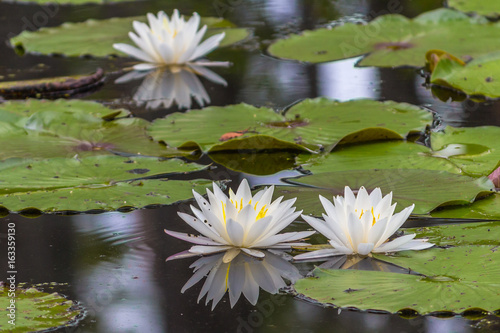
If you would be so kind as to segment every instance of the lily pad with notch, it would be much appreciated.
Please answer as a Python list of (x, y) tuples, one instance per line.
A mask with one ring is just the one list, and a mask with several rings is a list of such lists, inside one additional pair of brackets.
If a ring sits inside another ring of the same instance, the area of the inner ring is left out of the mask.
[[(232, 105), (225, 107), (211, 107), (200, 110), (191, 110), (185, 113), (175, 113), (154, 121), (148, 131), (154, 140), (164, 142), (170, 147), (193, 150), (198, 149), (205, 152), (262, 150), (269, 149), (293, 150), (300, 152), (330, 152), (336, 145), (368, 141), (403, 139), (409, 135), (423, 132), (432, 121), (432, 114), (424, 109), (408, 104), (389, 101), (381, 102), (370, 100), (356, 100), (345, 102), (334, 101), (323, 98), (305, 100), (293, 106), (282, 115), (268, 108), (257, 108), (246, 104)], [(202, 128), (198, 124), (205, 124)]]
[(294, 285), (296, 292), (305, 297), (328, 305), (345, 308), (356, 308), (360, 310), (370, 310), (385, 311), (390, 313), (417, 312), (422, 315), (443, 313), (455, 314), (481, 310), (492, 313), (500, 309), (500, 291), (498, 279), (500, 268), (498, 264), (500, 257), (500, 251), (495, 251), (493, 246), (465, 246), (445, 249), (432, 249), (420, 251), (405, 251), (390, 256), (375, 254), (375, 258), (406, 268), (421, 275), (371, 271), (349, 270), (333, 270), (317, 268), (313, 271), (314, 277), (299, 280)]
[(454, 218), (458, 219), (465, 218), (475, 219), (496, 220), (500, 220), (500, 194), (498, 193), (493, 194), (493, 195), (477, 200), (471, 204), (467, 205), (445, 207), (441, 209), (434, 211), (431, 215), (438, 218)]
[(360, 56), (365, 56), (357, 65), (362, 66), (397, 67), (404, 66), (423, 67), (425, 63), (425, 55), (428, 50), (441, 49), (452, 54), (464, 60), (491, 52), (497, 51), (496, 43), (500, 38), (500, 23), (490, 23), (483, 17), (469, 17), (465, 14), (449, 9), (442, 8), (424, 13), (415, 18), (410, 19), (398, 14), (383, 15), (366, 24), (357, 24), (349, 23), (333, 28), (324, 28), (312, 31), (306, 31), (298, 35), (293, 35), (286, 39), (279, 40), (270, 46), (269, 51), (272, 55), (277, 57), (315, 63), (344, 59)]
[[(10, 40), (11, 45), (21, 54), (25, 52), (44, 54), (60, 54), (68, 56), (78, 56), (89, 55), (97, 57), (102, 57), (121, 54), (111, 46), (116, 43), (132, 43), (127, 34), (132, 30), (132, 21), (146, 22), (146, 16), (134, 16), (136, 17), (115, 18), (100, 20), (91, 19), (84, 22), (76, 23), (66, 23), (57, 27), (42, 28), (36, 31), (24, 31)], [(249, 29), (243, 28), (238, 28), (230, 22), (221, 18), (207, 17), (201, 19), (200, 25), (207, 25), (207, 31), (204, 37), (206, 39), (213, 35), (224, 32), (227, 36), (220, 42), (220, 47), (228, 46), (246, 39), (251, 33)]]

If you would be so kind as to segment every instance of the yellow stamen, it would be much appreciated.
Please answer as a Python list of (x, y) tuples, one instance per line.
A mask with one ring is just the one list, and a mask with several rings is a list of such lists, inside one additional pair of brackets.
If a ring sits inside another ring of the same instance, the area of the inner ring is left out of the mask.
[(222, 210), (224, 223), (226, 223), (226, 218), (225, 209), (225, 205), (223, 201), (221, 201), (222, 206)]
[(265, 209), (266, 205), (264, 205), (259, 212), (256, 218), (256, 220), (258, 220), (266, 216), (268, 209)]
[(231, 264), (232, 263), (228, 263), (228, 264), (225, 280), (225, 288), (226, 292), (228, 288), (228, 280), (229, 272)]

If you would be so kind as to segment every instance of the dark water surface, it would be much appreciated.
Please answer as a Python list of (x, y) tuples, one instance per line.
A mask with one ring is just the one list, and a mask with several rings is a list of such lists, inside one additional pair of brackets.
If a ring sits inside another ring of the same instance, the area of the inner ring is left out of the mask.
[[(284, 295), (270, 295), (261, 290), (261, 296), (255, 308), (243, 296), (232, 310), (226, 295), (213, 312), (203, 301), (196, 303), (202, 282), (181, 294), (180, 289), (191, 276), (190, 259), (165, 263), (166, 257), (189, 248), (188, 244), (165, 236), (163, 229), (189, 232), (189, 227), (177, 217), (177, 206), (157, 209), (95, 215), (58, 216), (46, 215), (32, 219), (12, 214), (0, 220), (0, 236), (5, 235), (7, 222), (16, 222), (18, 281), (33, 284), (56, 282), (61, 285), (41, 287), (63, 293), (70, 299), (80, 301), (87, 310), (87, 316), (76, 326), (58, 330), (64, 332), (370, 332), (499, 332), (499, 318), (491, 317), (473, 321), (458, 317), (443, 319), (429, 316), (405, 319), (395, 315), (364, 313), (326, 308)], [(343, 100), (363, 97), (384, 100), (393, 100), (426, 106), (437, 112), (444, 123), (459, 126), (500, 125), (499, 103), (441, 102), (424, 85), (424, 80), (415, 69), (354, 68), (357, 59), (312, 65), (274, 59), (263, 52), (271, 40), (290, 33), (331, 24), (336, 20), (367, 20), (386, 13), (390, 1), (262, 0), (171, 1), (159, 0), (99, 6), (90, 5), (77, 7), (0, 4), (0, 40), (24, 30), (93, 18), (136, 15), (163, 10), (169, 13), (176, 7), (186, 14), (196, 11), (203, 16), (222, 16), (239, 25), (254, 28), (254, 38), (242, 46), (214, 51), (208, 58), (215, 60), (230, 60), (235, 66), (215, 70), (229, 82), (227, 87), (203, 81), (214, 106), (244, 102), (255, 105), (283, 108), (301, 99), (322, 96)], [(104, 59), (68, 58), (30, 55), (18, 56), (6, 43), (0, 43), (0, 81), (89, 73), (102, 66), (107, 72), (116, 71), (127, 59), (115, 62)], [(101, 89), (85, 97), (115, 107), (127, 107), (137, 116), (151, 120), (175, 111), (171, 109), (150, 110), (135, 104), (131, 97), (138, 88), (141, 80), (119, 85), (113, 83), (121, 74), (110, 75)], [(411, 17), (441, 6), (441, 1), (402, 1), (398, 7), (404, 15)], [(217, 167), (208, 176), (214, 179), (230, 178), (237, 184), (242, 179), (242, 175)], [(266, 182), (269, 178), (252, 177), (253, 184)], [(0, 260), (0, 272), (7, 272), (6, 260)], [(2, 253), (7, 249), (0, 238)], [(313, 267), (303, 266), (301, 272)]]

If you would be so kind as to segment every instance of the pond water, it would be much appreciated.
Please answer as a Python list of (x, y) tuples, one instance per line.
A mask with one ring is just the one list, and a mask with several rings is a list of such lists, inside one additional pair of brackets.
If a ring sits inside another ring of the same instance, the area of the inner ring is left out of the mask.
[[(31, 218), (11, 214), (3, 218), (0, 224), (0, 236), (5, 236), (8, 222), (15, 222), (17, 236), (17, 280), (66, 295), (70, 299), (80, 301), (86, 309), (86, 315), (77, 325), (57, 330), (57, 332), (305, 332), (495, 332), (500, 330), (500, 319), (492, 316), (476, 320), (454, 317), (445, 319), (429, 316), (407, 319), (394, 315), (351, 311), (326, 308), (283, 294), (271, 295), (262, 290), (257, 305), (253, 306), (242, 297), (231, 310), (227, 294), (214, 310), (197, 299), (202, 283), (198, 284), (181, 294), (180, 290), (192, 274), (191, 259), (164, 262), (170, 255), (188, 249), (188, 244), (164, 235), (163, 228), (189, 233), (189, 228), (175, 213), (184, 207), (175, 206), (141, 210), (126, 213), (86, 214), (69, 216), (47, 215)], [(97, 6), (56, 6), (22, 5), (0, 2), (0, 39), (17, 34), (23, 30), (94, 18), (99, 19), (117, 16), (131, 16), (161, 10), (169, 12), (178, 7), (184, 14), (196, 11), (203, 16), (222, 16), (240, 26), (253, 28), (253, 38), (241, 47), (218, 50), (209, 55), (210, 59), (231, 61), (234, 66), (214, 69), (229, 83), (225, 86), (201, 79), (214, 105), (245, 103), (282, 109), (302, 99), (323, 96), (343, 101), (358, 98), (406, 102), (427, 107), (435, 111), (443, 123), (458, 126), (500, 125), (499, 103), (478, 103), (470, 100), (444, 102), (435, 97), (418, 71), (410, 69), (354, 68), (357, 58), (315, 65), (275, 59), (266, 54), (265, 47), (271, 40), (291, 33), (348, 20), (368, 20), (388, 12), (388, 1), (266, 0), (169, 1), (159, 0)], [(110, 106), (130, 109), (135, 116), (151, 120), (176, 112), (177, 108), (151, 110), (134, 102), (133, 97), (142, 80), (118, 84), (113, 83), (124, 73), (117, 72), (128, 59), (117, 60), (55, 57), (31, 55), (18, 56), (6, 43), (0, 43), (0, 80), (16, 80), (89, 73), (100, 67), (110, 74), (104, 86), (82, 98), (98, 101)], [(213, 180), (231, 178), (233, 189), (245, 176), (255, 185), (278, 181), (279, 177), (248, 176), (215, 165), (205, 175)], [(442, 1), (416, 0), (397, 2), (398, 11), (409, 17), (442, 6)], [(303, 264), (298, 266), (302, 274), (312, 269), (313, 264)], [(1, 260), (0, 271), (7, 272), (6, 262)], [(202, 157), (202, 163), (212, 163), (208, 157)], [(0, 238), (2, 251), (6, 250), (5, 242)]]

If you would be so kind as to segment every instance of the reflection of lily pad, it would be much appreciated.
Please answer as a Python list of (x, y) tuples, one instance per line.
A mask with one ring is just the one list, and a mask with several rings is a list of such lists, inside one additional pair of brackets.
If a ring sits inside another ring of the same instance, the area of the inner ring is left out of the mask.
[(438, 9), (423, 14), (411, 20), (400, 15), (384, 15), (377, 18), (368, 24), (362, 25), (350, 23), (330, 29), (326, 28), (305, 32), (300, 35), (293, 35), (286, 39), (275, 42), (269, 49), (270, 54), (278, 57), (316, 63), (367, 55), (360, 63), (361, 66), (377, 66), (384, 67), (411, 66), (422, 67), (425, 63), (425, 55), (428, 50), (435, 49), (440, 49), (455, 55), (460, 58), (473, 57), (498, 50), (496, 45), (500, 37), (500, 24), (489, 24), (485, 18), (471, 18), (462, 13), (447, 9)]
[(228, 150), (280, 149), (324, 151), (329, 152), (338, 144), (387, 139), (402, 139), (410, 133), (422, 132), (432, 120), (432, 114), (418, 107), (403, 103), (357, 100), (343, 103), (322, 98), (304, 101), (292, 107), (283, 115), (266, 108), (257, 108), (244, 104), (221, 107), (211, 107), (201, 110), (194, 110), (184, 113), (175, 113), (154, 122), (148, 133), (156, 140), (166, 142), (169, 146), (193, 149), (198, 147), (203, 151), (210, 152)]
[(438, 62), (431, 76), (430, 81), (433, 84), (448, 87), (462, 91), (467, 95), (476, 96), (483, 96), (496, 98), (500, 96), (500, 52), (495, 52), (478, 57), (464, 66), (456, 62), (449, 59), (443, 59)]
[[(63, 54), (69, 56), (91, 55), (99, 57), (118, 54), (116, 50), (111, 46), (115, 43), (131, 43), (127, 33), (132, 30), (132, 22), (135, 20), (145, 22), (146, 16), (136, 16), (138, 17), (114, 18), (103, 20), (90, 20), (79, 23), (66, 23), (58, 27), (43, 28), (37, 31), (24, 31), (19, 35), (11, 39), (11, 43), (19, 50), (30, 52), (45, 54)], [(219, 46), (227, 46), (240, 41), (248, 37), (250, 33), (249, 30), (242, 28), (237, 28), (230, 22), (223, 19), (209, 17), (201, 19), (201, 25), (206, 24), (208, 28), (205, 38), (225, 31), (226, 36)]]
[(150, 124), (143, 119), (133, 118), (116, 119), (111, 121), (103, 120), (129, 114), (126, 110), (113, 110), (96, 103), (81, 101), (44, 101), (30, 100), (26, 102), (8, 102), (0, 105), (0, 144), (3, 148), (0, 152), (0, 160), (15, 157), (40, 158), (114, 154), (164, 156), (178, 156), (182, 154), (176, 150), (167, 148), (150, 140), (144, 129)]
[(500, 220), (500, 194), (496, 194), (480, 199), (469, 205), (447, 207), (443, 209), (438, 210), (432, 213), (432, 217), (445, 218), (459, 218), (482, 219), (491, 219)]
[[(446, 157), (460, 168), (466, 173), (473, 176), (487, 176), (500, 165), (500, 149), (498, 149), (498, 139), (500, 136), (500, 128), (493, 126), (483, 126), (485, 127), (461, 128), (446, 127), (443, 132), (434, 132), (431, 136), (431, 143), (432, 149), (436, 151), (435, 155)], [(450, 145), (452, 149), (449, 149)]]
[(469, 246), (447, 249), (433, 249), (421, 251), (406, 251), (393, 256), (376, 255), (377, 258), (398, 265), (409, 268), (427, 276), (371, 271), (314, 269), (315, 278), (300, 279), (295, 285), (297, 292), (320, 302), (342, 307), (353, 307), (363, 310), (379, 310), (394, 313), (404, 309), (411, 309), (421, 314), (426, 314), (442, 311), (461, 313), (468, 309), (479, 308), (491, 312), (500, 309), (500, 285), (498, 278), (500, 271), (500, 251), (494, 251), (494, 247), (482, 246)]
[[(5, 332), (31, 332), (57, 328), (74, 324), (83, 315), (81, 307), (77, 306), (71, 301), (56, 293), (51, 294), (39, 291), (34, 288), (24, 289), (15, 289), (15, 298), (9, 297), (9, 288), (5, 286), (0, 288), (0, 314), (3, 318), (0, 321), (0, 331)], [(10, 313), (8, 308), (11, 299), (14, 299), (16, 308), (15, 315), (15, 325), (10, 324), (8, 314)]]
[(417, 144), (404, 141), (389, 141), (385, 142), (375, 142), (356, 145), (338, 146), (333, 153), (319, 156), (301, 155), (296, 162), (301, 165), (303, 169), (307, 170), (315, 174), (325, 172), (367, 169), (414, 169), (437, 170), (446, 171), (454, 173), (461, 173), (461, 170), (445, 159), (432, 156), (432, 151), (427, 147)]
[(201, 166), (194, 164), (188, 164), (178, 160), (159, 161), (155, 158), (126, 158), (115, 156), (97, 156), (79, 159), (57, 158), (39, 161), (15, 160), (11, 159), (0, 163), (0, 205), (11, 211), (19, 211), (30, 208), (46, 212), (65, 211), (112, 210), (123, 208), (135, 208), (153, 205), (164, 205), (191, 198), (193, 188), (199, 191), (209, 182), (203, 181), (186, 181), (166, 180), (172, 174), (184, 173), (201, 170)]
[(0, 82), (0, 95), (7, 99), (23, 99), (28, 97), (45, 98), (49, 98), (68, 97), (94, 89), (102, 84), (104, 79), (104, 73), (102, 69), (98, 69), (95, 74), (87, 75), (83, 75), (68, 77), (69, 76), (32, 80), (14, 81)]
[(348, 186), (353, 189), (357, 189), (363, 186), (369, 191), (379, 186), (384, 194), (393, 192), (393, 201), (398, 203), (396, 210), (400, 210), (414, 203), (415, 207), (412, 213), (419, 214), (427, 213), (441, 205), (464, 204), (470, 203), (479, 195), (492, 189), (492, 182), (486, 177), (476, 179), (443, 171), (410, 169), (368, 169), (366, 170), (356, 170), (325, 172), (288, 180), (292, 184), (304, 185), (313, 187), (302, 187), (278, 186), (275, 192), (275, 196), (298, 197), (296, 205), (298, 209), (304, 209), (304, 212), (319, 216), (325, 211), (318, 198), (319, 193), (330, 199), (334, 195), (343, 195), (344, 187)]
[(448, 0), (448, 7), (454, 8), (463, 12), (472, 13), (472, 12), (481, 15), (493, 18), (498, 18), (500, 15), (500, 2), (496, 1), (486, 0)]
[(432, 243), (443, 246), (444, 245), (500, 245), (500, 222), (486, 222), (484, 223), (479, 223), (453, 224), (449, 225), (428, 227), (403, 229), (406, 235), (407, 234), (417, 233), (419, 238), (427, 238)]

